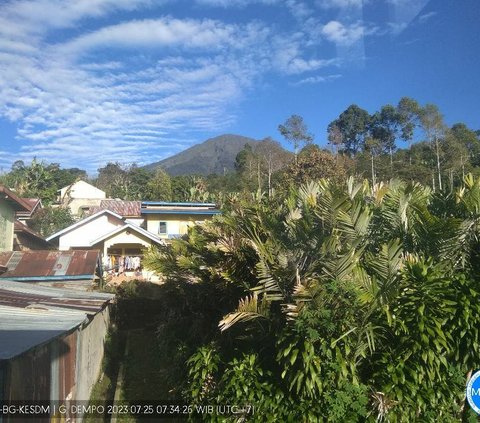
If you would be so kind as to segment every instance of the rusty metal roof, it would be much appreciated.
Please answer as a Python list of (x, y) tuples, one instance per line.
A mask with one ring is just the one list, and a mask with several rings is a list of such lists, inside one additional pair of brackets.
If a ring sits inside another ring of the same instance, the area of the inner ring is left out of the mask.
[(141, 201), (132, 201), (116, 200), (108, 199), (101, 201), (99, 206), (92, 207), (89, 212), (92, 214), (96, 213), (101, 210), (109, 210), (114, 212), (118, 214), (123, 217), (141, 217)]
[(5, 280), (0, 280), (0, 360), (11, 358), (77, 327), (88, 321), (90, 316), (102, 311), (107, 304), (114, 299), (114, 295), (94, 292), (81, 292), (68, 289), (51, 288)]
[(10, 203), (16, 211), (25, 211), (30, 212), (31, 208), (30, 204), (22, 198), (4, 186), (0, 184), (0, 198)]
[(26, 211), (22, 210), (23, 211), (17, 211), (16, 214), (17, 217), (26, 219), (31, 217), (34, 212), (37, 208), (42, 208), (42, 206), (41, 199), (35, 198), (21, 198), (29, 205), (30, 209), (30, 210)]
[(38, 233), (32, 229), (30, 228), (22, 222), (18, 220), (15, 220), (14, 225), (14, 231), (17, 232), (22, 232), (27, 233), (46, 242), (44, 238)]
[(8, 270), (0, 275), (0, 278), (19, 280), (57, 280), (80, 279), (93, 279), (96, 270), (99, 257), (99, 250), (93, 250), (53, 251), (45, 250), (29, 251), (0, 252), (0, 266), (6, 266)]

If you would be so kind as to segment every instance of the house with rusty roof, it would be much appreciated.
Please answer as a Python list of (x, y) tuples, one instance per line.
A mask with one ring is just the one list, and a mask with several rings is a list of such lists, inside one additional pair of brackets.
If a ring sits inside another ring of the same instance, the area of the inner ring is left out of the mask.
[(110, 210), (104, 209), (77, 222), (50, 236), (46, 240), (57, 246), (60, 251), (81, 250), (91, 249), (100, 251), (102, 255), (102, 262), (104, 270), (116, 274), (128, 273), (146, 279), (152, 279), (152, 273), (142, 267), (144, 251), (154, 245), (159, 245), (163, 243), (162, 239), (156, 234), (150, 232), (134, 223), (129, 219)]
[[(35, 401), (46, 401), (74, 402), (89, 400), (92, 388), (99, 376), (104, 352), (104, 342), (109, 324), (110, 306), (115, 298), (112, 294), (84, 292), (19, 283), (1, 279), (0, 287), (0, 401), (22, 401), (28, 403)], [(81, 421), (73, 416), (63, 416), (66, 421)], [(8, 416), (4, 414), (2, 418), (4, 422), (10, 421)]]
[(30, 228), (26, 223), (31, 217), (35, 211), (42, 207), (40, 199), (21, 198), (15, 193), (4, 186), (0, 185), (0, 251), (19, 251), (30, 250), (51, 249), (52, 247), (42, 236)]
[(142, 263), (144, 251), (152, 246), (163, 244), (169, 240), (186, 234), (190, 226), (202, 223), (220, 213), (215, 204), (211, 203), (198, 203), (162, 202), (148, 201), (142, 202), (136, 201), (106, 200), (101, 201), (99, 205), (92, 209), (95, 213), (48, 237), (47, 241), (54, 243), (62, 251), (93, 248), (99, 249), (102, 253), (104, 268), (112, 270), (116, 273), (143, 271), (137, 275), (151, 280), (153, 276), (151, 272), (143, 268)]
[(18, 212), (29, 212), (31, 211), (29, 203), (4, 186), (0, 184), (0, 251), (13, 251), (14, 237), (15, 213)]

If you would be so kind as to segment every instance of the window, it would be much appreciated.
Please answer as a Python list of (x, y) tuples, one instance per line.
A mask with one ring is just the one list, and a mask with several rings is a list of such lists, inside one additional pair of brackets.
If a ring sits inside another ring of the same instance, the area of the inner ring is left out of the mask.
[(161, 234), (167, 234), (167, 222), (159, 222), (159, 226), (158, 233)]

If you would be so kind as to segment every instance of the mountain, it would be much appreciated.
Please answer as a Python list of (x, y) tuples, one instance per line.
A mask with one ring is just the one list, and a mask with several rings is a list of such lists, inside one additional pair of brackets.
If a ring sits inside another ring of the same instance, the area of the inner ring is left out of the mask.
[(230, 171), (234, 169), (235, 160), (238, 153), (248, 144), (254, 147), (259, 141), (246, 137), (230, 134), (225, 134), (207, 140), (200, 144), (195, 145), (173, 156), (158, 162), (144, 166), (147, 169), (153, 170), (161, 166), (166, 172), (172, 176), (191, 174), (207, 175), (211, 173), (222, 174), (226, 171)]

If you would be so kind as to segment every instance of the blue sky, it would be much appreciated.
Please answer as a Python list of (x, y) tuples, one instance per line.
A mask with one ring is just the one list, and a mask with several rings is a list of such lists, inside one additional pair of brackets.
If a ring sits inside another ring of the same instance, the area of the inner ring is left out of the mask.
[(7, 170), (15, 160), (30, 161), (33, 157), (67, 167), (81, 167), (93, 173), (108, 161), (145, 164), (165, 158), (206, 139), (224, 133), (234, 133), (259, 139), (269, 136), (282, 140), (276, 127), (294, 113), (303, 116), (317, 143), (325, 146), (327, 125), (353, 102), (373, 113), (387, 103), (396, 104), (403, 95), (413, 97), (423, 104), (435, 102), (443, 113), (447, 124), (463, 122), (473, 129), (480, 129), (480, 2), (476, 0), (68, 0), (18, 0), (0, 2), (0, 169)]

